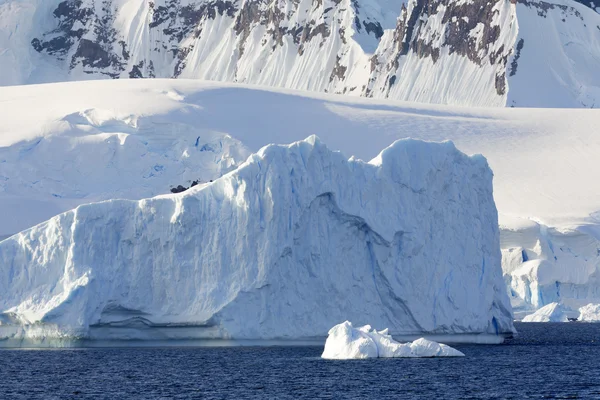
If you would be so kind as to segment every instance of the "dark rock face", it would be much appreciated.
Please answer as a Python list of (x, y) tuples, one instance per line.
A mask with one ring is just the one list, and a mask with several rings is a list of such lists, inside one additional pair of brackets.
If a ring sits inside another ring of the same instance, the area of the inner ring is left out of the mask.
[[(499, 44), (501, 29), (497, 22), (501, 5), (504, 0), (475, 0), (468, 2), (461, 2), (445, 0), (417, 0), (410, 9), (403, 7), (393, 34), (394, 52), (395, 56), (388, 60), (388, 65), (383, 69), (388, 71), (387, 88), (388, 93), (397, 80), (396, 71), (399, 67), (401, 58), (412, 53), (419, 58), (429, 58), (435, 63), (440, 60), (442, 49), (446, 50), (450, 55), (455, 54), (466, 58), (478, 66), (491, 65), (496, 72), (493, 86), (498, 96), (503, 96), (507, 91), (506, 74), (505, 74), (508, 58), (512, 52), (511, 48)], [(435, 31), (427, 24), (430, 18), (441, 19), (439, 26)], [(379, 68), (371, 65), (372, 73)], [(368, 88), (366, 95), (370, 94)]]
[(96, 13), (93, 4), (87, 7), (82, 0), (66, 0), (59, 4), (53, 15), (58, 21), (58, 27), (54, 30), (45, 34), (40, 38), (33, 38), (32, 43), (33, 48), (40, 53), (44, 52), (63, 61), (75, 46), (75, 51), (71, 57), (69, 66), (72, 70), (78, 64), (83, 65), (85, 73), (99, 73), (114, 77), (118, 77), (123, 70), (125, 62), (129, 57), (125, 42), (117, 40), (118, 34), (113, 25), (115, 16), (110, 0), (103, 0), (101, 4), (101, 13)]
[[(41, 38), (33, 38), (32, 45), (37, 52), (45, 52), (59, 59), (63, 59), (78, 40), (82, 38), (87, 31), (85, 27), (94, 18), (94, 10), (88, 7), (83, 7), (83, 0), (66, 0), (59, 4), (53, 15), (58, 21), (58, 27), (54, 30), (46, 34)], [(76, 25), (81, 27), (74, 29)]]
[[(398, 38), (396, 42), (401, 43), (401, 49), (398, 56), (406, 55), (411, 51), (417, 54), (420, 58), (430, 57), (435, 63), (439, 60), (441, 47), (446, 47), (450, 54), (456, 53), (467, 58), (477, 65), (483, 65), (483, 57), (488, 57), (491, 64), (497, 64), (506, 65), (508, 56), (502, 50), (495, 52), (490, 51), (500, 37), (500, 26), (493, 24), (494, 18), (499, 12), (496, 8), (497, 1), (477, 0), (470, 3), (449, 2), (444, 0), (417, 0), (410, 16), (399, 19), (395, 34)], [(442, 23), (445, 30), (429, 35), (424, 35), (426, 17), (443, 12)], [(503, 95), (506, 90), (505, 76), (501, 74), (496, 77), (495, 86), (498, 94)], [(480, 40), (470, 34), (480, 28)], [(443, 38), (441, 46), (434, 44)], [(398, 64), (397, 58), (394, 63)]]
[(179, 186), (170, 189), (171, 193), (181, 193), (187, 190), (188, 188), (181, 185), (177, 185)]
[[(494, 9), (496, 2), (491, 2), (483, 1), (476, 4), (466, 4), (456, 5), (456, 3), (452, 3), (444, 15), (442, 23), (447, 24), (445, 44), (448, 46), (451, 54), (455, 52), (468, 58), (480, 66), (483, 60), (480, 54), (481, 50), (490, 57), (497, 57), (490, 53), (490, 48), (498, 39), (500, 35), (500, 26), (491, 24), (495, 15), (499, 14), (499, 11)], [(481, 22), (484, 25), (481, 33), (482, 40), (478, 43), (474, 37), (469, 34), (472, 30), (473, 32)], [(451, 23), (454, 19), (456, 23)]]
[(384, 32), (382, 27), (380, 23), (376, 21), (364, 20), (361, 23), (361, 18), (360, 3), (356, 0), (351, 0), (351, 4), (356, 14), (354, 22), (355, 29), (360, 33), (364, 29), (367, 33), (371, 33), (378, 39), (382, 37)]
[(510, 73), (510, 77), (516, 75), (517, 71), (518, 63), (519, 57), (520, 59), (521, 52), (524, 46), (524, 40), (522, 37), (518, 42), (516, 48), (516, 52), (514, 57), (511, 63)]
[(133, 66), (132, 69), (129, 73), (129, 78), (133, 79), (138, 78), (144, 78), (142, 71), (142, 70), (144, 66), (144, 62), (142, 61), (141, 60), (138, 64)]
[(588, 7), (597, 12), (600, 12), (600, 2), (599, 2), (596, 0), (575, 0), (575, 1), (584, 5)]
[[(329, 37), (331, 33), (328, 25), (324, 23), (318, 23), (313, 19), (301, 24), (289, 25), (285, 13), (274, 4), (263, 0), (255, 1), (245, 2), (237, 15), (234, 28), (236, 33), (240, 36), (239, 47), (240, 55), (243, 55), (245, 49), (244, 44), (248, 38), (252, 28), (257, 25), (268, 27), (267, 31), (271, 36), (275, 45), (284, 46), (284, 37), (289, 36), (296, 45), (299, 45), (298, 54), (302, 55), (304, 52), (304, 44), (311, 41), (320, 34), (323, 39)], [(322, 0), (315, 0), (312, 5), (318, 5)], [(330, 8), (324, 12), (329, 13), (334, 9)], [(294, 6), (298, 8), (298, 3), (293, 1)]]
[[(57, 19), (58, 27), (39, 38), (34, 38), (31, 43), (35, 51), (48, 54), (62, 60), (70, 56), (69, 68), (73, 69), (80, 65), (84, 72), (90, 74), (99, 73), (115, 78), (120, 77), (131, 57), (126, 44), (114, 27), (114, 19), (117, 11), (112, 4), (112, 0), (102, 0), (100, 12), (96, 11), (94, 0), (66, 0), (59, 4), (52, 16)], [(194, 46), (180, 48), (176, 45), (192, 33), (197, 39), (202, 31), (195, 29), (203, 18), (213, 19), (218, 15), (227, 15), (232, 18), (236, 10), (232, 2), (219, 0), (200, 3), (196, 6), (192, 5), (180, 6), (180, 0), (168, 0), (165, 6), (155, 6), (154, 2), (149, 3), (152, 13), (152, 20), (148, 26), (153, 29), (161, 29), (163, 34), (169, 37), (168, 43), (160, 43), (153, 49), (157, 52), (171, 51), (177, 62), (172, 76), (177, 77), (185, 67), (185, 58)], [(140, 60), (136, 64), (132, 65), (126, 76), (132, 78), (155, 77), (153, 60)]]
[(232, 2), (219, 0), (204, 2), (198, 2), (198, 4), (182, 6), (180, 4), (180, 0), (169, 0), (166, 5), (156, 6), (154, 2), (149, 2), (152, 13), (152, 20), (149, 25), (150, 28), (162, 29), (163, 34), (168, 35), (170, 43), (178, 43), (192, 33), (197, 38), (202, 33), (196, 28), (202, 19), (215, 19), (217, 15), (226, 15), (233, 18), (236, 8)]
[[(197, 185), (203, 182), (199, 180), (193, 180), (188, 188), (182, 185), (177, 185), (176, 187), (172, 187), (170, 190), (171, 193), (181, 193)], [(213, 182), (213, 180), (210, 180), (210, 182)]]
[(574, 7), (542, 1), (517, 0), (519, 4), (522, 4), (528, 7), (533, 9), (537, 9), (538, 13), (538, 16), (546, 18), (548, 9), (549, 10), (559, 9), (563, 12), (578, 17), (582, 22), (584, 19), (580, 12)]
[(340, 64), (341, 59), (338, 55), (336, 58), (336, 63), (334, 68), (330, 77), (330, 82), (334, 80), (336, 77), (341, 80), (345, 79), (345, 75), (347, 68), (347, 67)]

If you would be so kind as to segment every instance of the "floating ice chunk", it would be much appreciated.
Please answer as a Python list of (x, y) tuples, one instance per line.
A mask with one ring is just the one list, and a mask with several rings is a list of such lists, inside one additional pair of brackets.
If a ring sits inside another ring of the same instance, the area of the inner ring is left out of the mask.
[(526, 316), (523, 318), (522, 322), (568, 322), (568, 316), (571, 310), (565, 306), (561, 303), (554, 302), (547, 305), (541, 308), (534, 313)]
[(322, 357), (326, 359), (360, 359), (381, 357), (385, 358), (404, 357), (408, 358), (415, 357), (453, 357), (464, 356), (463, 353), (449, 346), (421, 338), (411, 343), (402, 344), (395, 341), (386, 329), (379, 331), (372, 329), (369, 324), (355, 329), (350, 321), (346, 321), (330, 329)]
[(593, 304), (591, 303), (587, 305), (580, 308), (579, 309), (580, 314), (578, 320), (586, 322), (600, 322), (600, 304)]

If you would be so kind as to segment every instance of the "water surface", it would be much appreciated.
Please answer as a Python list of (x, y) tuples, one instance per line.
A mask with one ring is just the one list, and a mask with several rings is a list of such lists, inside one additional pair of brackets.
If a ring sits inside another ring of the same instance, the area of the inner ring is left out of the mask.
[(519, 336), (502, 345), (454, 345), (467, 357), (439, 359), (388, 359), (333, 361), (319, 359), (323, 346), (225, 347), (88, 348), (52, 350), (0, 350), (0, 399), (39, 399), (191, 398), (214, 399), (266, 398), (279, 399), (411, 399), (415, 398), (432, 399), (567, 399), (600, 399), (600, 324), (571, 323), (565, 324), (517, 324)]

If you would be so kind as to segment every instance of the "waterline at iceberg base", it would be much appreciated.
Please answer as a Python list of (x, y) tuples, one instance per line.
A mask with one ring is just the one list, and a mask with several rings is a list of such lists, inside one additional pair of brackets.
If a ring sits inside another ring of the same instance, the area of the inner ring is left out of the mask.
[(348, 319), (359, 325), (387, 326), (393, 336), (454, 336), (475, 341), (498, 341), (513, 332), (512, 313), (502, 277), (497, 213), (492, 194), (492, 173), (484, 157), (463, 155), (451, 142), (434, 143), (408, 139), (397, 141), (368, 163), (331, 151), (314, 136), (287, 146), (270, 145), (261, 149), (238, 168), (211, 183), (197, 185), (186, 192), (137, 201), (115, 200), (83, 205), (0, 242), (0, 332), (5, 342), (41, 343), (72, 338), (100, 340), (165, 339), (299, 340), (325, 337), (331, 326)]

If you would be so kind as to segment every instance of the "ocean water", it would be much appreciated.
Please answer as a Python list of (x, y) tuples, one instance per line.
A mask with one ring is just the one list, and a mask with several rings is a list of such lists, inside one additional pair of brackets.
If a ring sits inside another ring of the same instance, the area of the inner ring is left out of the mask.
[(173, 398), (228, 399), (454, 399), (600, 399), (600, 324), (571, 323), (518, 324), (519, 336), (501, 345), (454, 345), (467, 357), (439, 359), (383, 359), (332, 361), (320, 359), (321, 346), (224, 347), (170, 347), (86, 348), (51, 350), (0, 350), (0, 399), (128, 399), (132, 398), (161, 399)]

